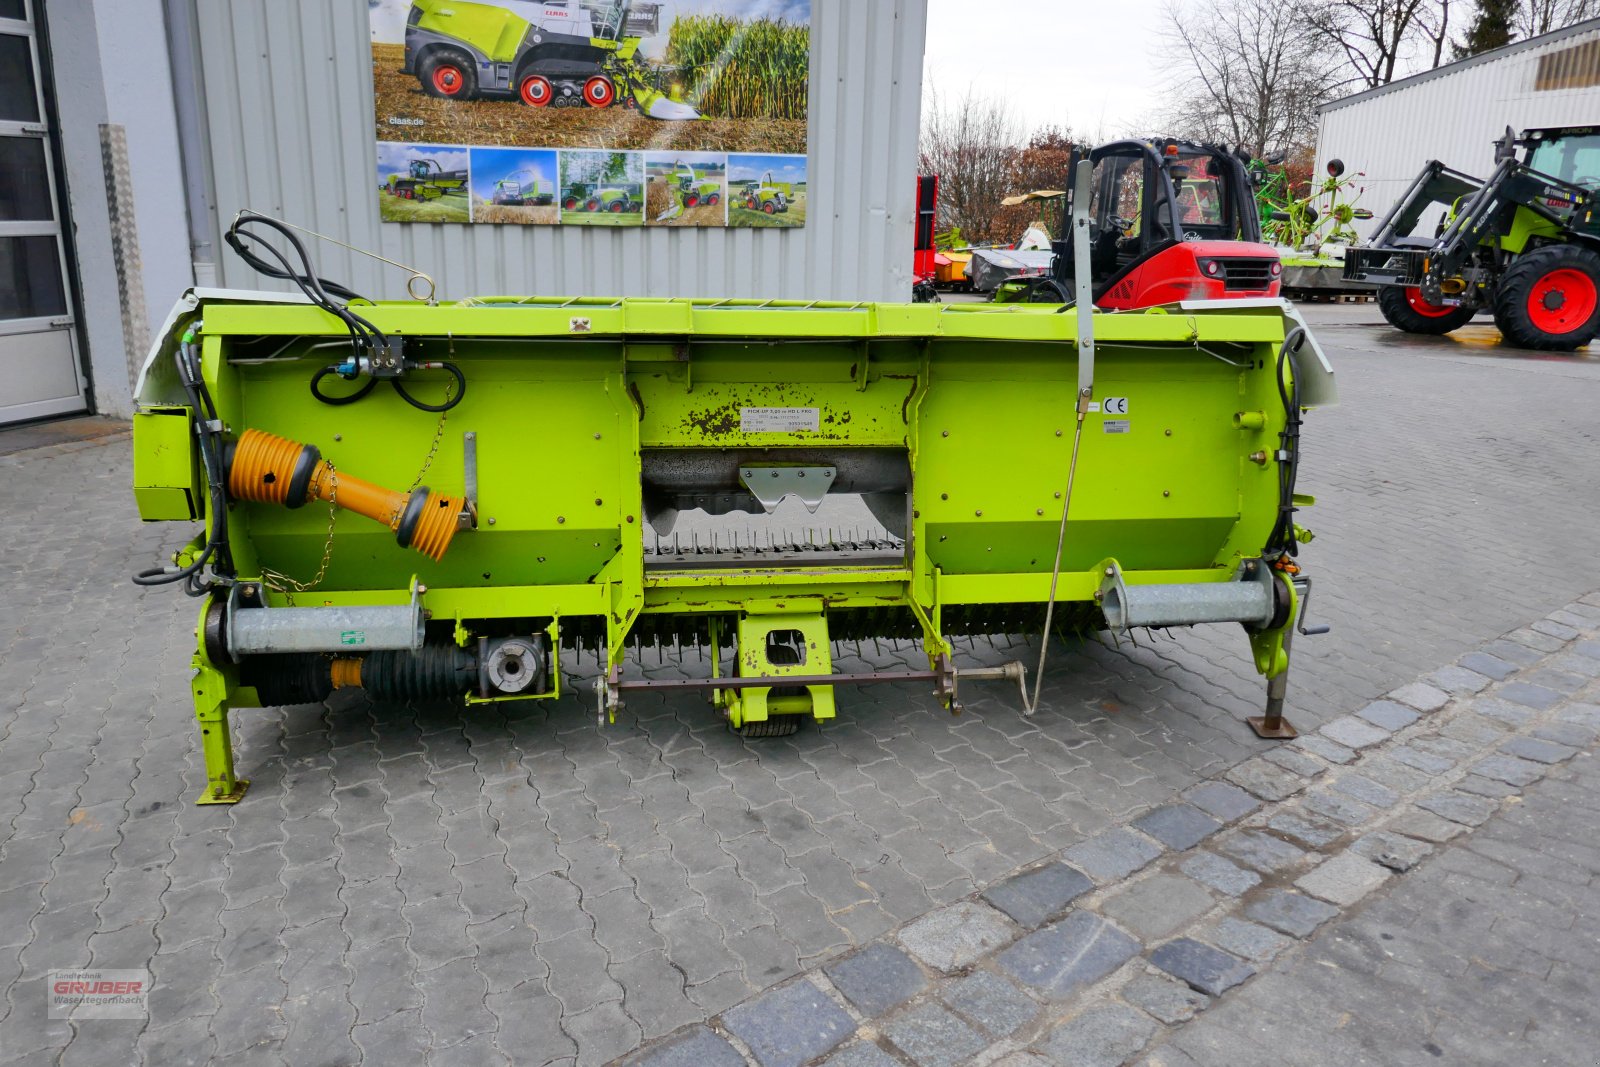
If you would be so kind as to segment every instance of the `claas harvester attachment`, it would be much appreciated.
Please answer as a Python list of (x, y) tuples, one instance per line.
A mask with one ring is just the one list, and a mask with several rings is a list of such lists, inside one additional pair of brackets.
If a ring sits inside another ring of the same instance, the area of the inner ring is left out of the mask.
[[(457, 698), (466, 704), (559, 699), (578, 650), (595, 653), (592, 705), (605, 723), (639, 693), (702, 698), (734, 729), (757, 736), (848, 713), (853, 686), (894, 681), (927, 684), (953, 712), (974, 681), (1010, 686), (1029, 713), (1038, 699), (1039, 664), (969, 665), (951, 640), (957, 636), (1241, 623), (1270, 696), (1258, 731), (1292, 737), (1282, 712), (1291, 636), (1311, 589), (1294, 556), (1309, 534), (1295, 523), (1301, 411), (1334, 401), (1332, 372), (1291, 308), (1279, 299), (1175, 305), (1149, 313), (1097, 314), (1064, 307), (535, 297), (347, 304), (307, 267), (289, 270), (303, 295), (194, 290), (182, 299), (141, 374), (134, 428), (136, 497), (143, 519), (204, 523), (195, 540), (137, 582), (180, 585), (201, 601), (192, 686), (210, 784), (202, 802), (237, 801), (248, 784), (235, 773), (228, 720), (231, 709), (322, 701), (336, 689), (360, 687), (377, 700)], [(870, 535), (819, 538), (776, 527), (731, 539), (701, 534), (707, 521), (772, 524), (779, 509), (836, 507), (844, 500), (875, 520)], [(834, 666), (836, 640), (914, 639), (927, 662), (848, 674)], [(669, 650), (699, 644), (711, 652), (700, 670), (646, 678), (629, 651), (647, 643)]]

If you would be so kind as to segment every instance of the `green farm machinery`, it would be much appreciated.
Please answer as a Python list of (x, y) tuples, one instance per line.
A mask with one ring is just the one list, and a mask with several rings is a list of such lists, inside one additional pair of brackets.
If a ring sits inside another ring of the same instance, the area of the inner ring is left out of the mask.
[[(744, 735), (780, 734), (848, 710), (856, 687), (894, 682), (926, 685), (955, 713), (974, 682), (1007, 683), (1032, 713), (1051, 632), (1240, 623), (1267, 687), (1267, 714), (1251, 723), (1264, 736), (1294, 736), (1282, 715), (1292, 632), (1303, 632), (1311, 584), (1294, 559), (1309, 534), (1294, 521), (1302, 410), (1335, 402), (1333, 372), (1292, 308), (1280, 300), (1196, 302), (1142, 315), (1090, 312), (1090, 306), (881, 304), (750, 300), (502, 298), (368, 303), (319, 278), (302, 253), (298, 296), (196, 289), (181, 300), (139, 378), (134, 492), (143, 519), (205, 524), (196, 538), (136, 582), (180, 585), (200, 600), (191, 685), (209, 781), (202, 803), (233, 803), (249, 784), (234, 769), (229, 711), (323, 700), (339, 688), (362, 688), (375, 700), (461, 699), (468, 713), (497, 702), (554, 701), (572, 689), (574, 654), (595, 653), (588, 703), (604, 725), (634, 698), (696, 696)], [(774, 533), (779, 504), (816, 509), (852, 497), (881, 524), (869, 538)], [(850, 673), (834, 663), (836, 640), (913, 639), (926, 660)], [(972, 663), (954, 640), (968, 634), (1040, 634), (1039, 663)], [(698, 645), (710, 652), (702, 671), (646, 675), (629, 650)], [(698, 510), (768, 528), (764, 536), (695, 540), (675, 527)], [(263, 238), (238, 222), (234, 247)]]
[(554, 186), (550, 181), (538, 177), (529, 169), (515, 172), (496, 182), (491, 199), (492, 204), (506, 206), (546, 206), (554, 203)]
[(643, 202), (636, 187), (629, 185), (606, 185), (577, 183), (568, 186), (563, 193), (562, 204), (563, 210), (590, 212), (630, 213), (641, 210)]
[(776, 182), (771, 172), (767, 170), (759, 181), (746, 181), (739, 192), (739, 204), (749, 210), (762, 212), (769, 215), (787, 212), (794, 196), (792, 184)]
[(1378, 226), (1370, 244), (1346, 251), (1344, 278), (1379, 288), (1378, 302), (1387, 320), (1402, 331), (1442, 335), (1470, 322), (1480, 310), (1490, 309), (1505, 340), (1526, 348), (1569, 352), (1590, 342), (1600, 327), (1600, 126), (1529, 129), (1517, 139), (1509, 128), (1497, 145), (1495, 171), (1484, 181), (1431, 160)]
[(643, 37), (659, 33), (660, 3), (637, 4), (629, 0), (552, 0), (542, 3), (492, 3), (467, 0), (414, 0), (408, 16), (403, 73), (416, 76), (423, 92), (440, 99), (465, 100), (487, 97), (514, 97), (531, 107), (630, 107), (651, 118), (671, 121), (697, 119), (698, 111), (659, 86), (659, 73), (639, 61), (638, 52)]
[(469, 175), (467, 170), (445, 171), (437, 161), (431, 158), (415, 158), (410, 160), (405, 174), (390, 174), (387, 180), (388, 192), (393, 196), (405, 199), (437, 199), (447, 195), (463, 195)]
[(722, 200), (722, 184), (717, 180), (703, 177), (691, 164), (678, 160), (674, 165), (674, 173), (668, 184), (674, 201), (654, 221), (666, 221), (681, 216), (685, 210), (703, 204), (716, 207)]

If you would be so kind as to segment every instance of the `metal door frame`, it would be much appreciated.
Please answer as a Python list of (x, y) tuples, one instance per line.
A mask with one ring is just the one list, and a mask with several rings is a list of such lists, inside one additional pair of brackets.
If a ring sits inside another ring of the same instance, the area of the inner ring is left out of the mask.
[(86, 412), (90, 409), (90, 381), (84, 365), (77, 280), (72, 267), (67, 205), (62, 188), (53, 96), (47, 74), (41, 0), (24, 0), (24, 21), (0, 18), (0, 35), (24, 37), (29, 40), (39, 119), (35, 122), (0, 121), (0, 137), (36, 138), (42, 146), (53, 218), (49, 221), (0, 221), (0, 237), (52, 237), (55, 241), (66, 311), (60, 315), (0, 320), (0, 337), (61, 331), (68, 335), (73, 372), (78, 384), (77, 397), (21, 403), (0, 416), (0, 426), (34, 419)]

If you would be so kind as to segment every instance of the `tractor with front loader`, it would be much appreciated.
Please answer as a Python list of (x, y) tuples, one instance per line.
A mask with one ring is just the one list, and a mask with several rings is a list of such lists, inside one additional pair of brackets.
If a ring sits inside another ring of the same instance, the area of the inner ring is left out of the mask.
[(489, 97), (514, 97), (531, 107), (629, 107), (660, 121), (698, 119), (698, 111), (659, 85), (663, 71), (647, 66), (637, 56), (643, 38), (659, 33), (659, 3), (637, 4), (631, 0), (546, 0), (540, 3), (457, 0), (414, 0), (408, 15), (403, 73), (417, 78), (423, 92), (440, 99), (465, 100)]
[(1509, 128), (1496, 145), (1496, 168), (1484, 181), (1431, 160), (1378, 226), (1370, 243), (1346, 251), (1344, 279), (1378, 287), (1378, 303), (1388, 322), (1409, 333), (1443, 335), (1470, 322), (1480, 310), (1490, 310), (1503, 337), (1512, 344), (1537, 350), (1570, 351), (1590, 343), (1600, 327), (1600, 125), (1528, 129), (1517, 138)]
[(1089, 282), (1096, 308), (1126, 311), (1187, 300), (1277, 297), (1283, 268), (1276, 250), (1261, 242), (1260, 220), (1253, 198), (1253, 184), (1240, 157), (1220, 147), (1167, 139), (1113, 141), (1084, 153), (1074, 150), (1074, 169), (1082, 159), (1092, 166), (1092, 185), (1083, 228), (1074, 225), (1076, 206), (1065, 191), (1043, 190), (1006, 199), (1007, 205), (1033, 200), (1069, 199), (1052, 245), (1053, 257), (1045, 274), (1001, 282), (993, 295), (996, 303), (1070, 303), (1078, 287), (1076, 248), (1080, 237), (1088, 245)]
[(387, 180), (388, 193), (399, 198), (431, 200), (448, 195), (461, 193), (466, 185), (469, 177), (468, 170), (445, 171), (437, 161), (431, 158), (414, 158), (409, 161), (405, 174), (390, 174)]

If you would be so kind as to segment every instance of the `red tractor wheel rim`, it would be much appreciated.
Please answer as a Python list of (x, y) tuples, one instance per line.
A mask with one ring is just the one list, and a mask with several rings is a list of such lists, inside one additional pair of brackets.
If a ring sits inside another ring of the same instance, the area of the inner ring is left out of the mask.
[(613, 83), (605, 77), (597, 76), (591, 78), (584, 84), (584, 99), (591, 107), (604, 108), (609, 106), (614, 102), (616, 95)]
[(1405, 291), (1406, 301), (1411, 310), (1420, 315), (1431, 318), (1442, 318), (1455, 312), (1457, 308), (1445, 305), (1435, 305), (1425, 299), (1417, 287), (1407, 287)]
[(622, 201), (613, 201), (609, 208), (612, 213), (621, 213), (624, 209), (624, 205)]
[(692, 208), (698, 205), (699, 201), (698, 196), (691, 195), (686, 198), (686, 207)]
[(598, 201), (594, 200), (589, 200), (585, 205), (585, 210), (589, 212), (597, 211), (599, 207)]
[(545, 107), (551, 102), (553, 91), (550, 81), (542, 76), (533, 75), (526, 78), (520, 83), (520, 96), (526, 104), (535, 107)]
[(719, 195), (714, 193), (707, 198), (707, 204), (714, 206), (719, 203)]
[(768, 201), (770, 202), (765, 203), (763, 207), (764, 212), (770, 215), (771, 214), (775, 213), (776, 207), (775, 203)]
[(432, 82), (435, 89), (442, 94), (448, 96), (454, 96), (460, 93), (465, 85), (464, 74), (460, 67), (453, 64), (440, 64), (434, 68), (432, 75)]
[(563, 202), (563, 208), (566, 210), (575, 210), (577, 206), (577, 200), (573, 198), (569, 198)]
[(1527, 307), (1530, 322), (1536, 329), (1548, 334), (1565, 334), (1582, 327), (1592, 316), (1600, 299), (1594, 280), (1585, 272), (1572, 268), (1558, 268), (1541, 277), (1532, 287), (1529, 293)]

